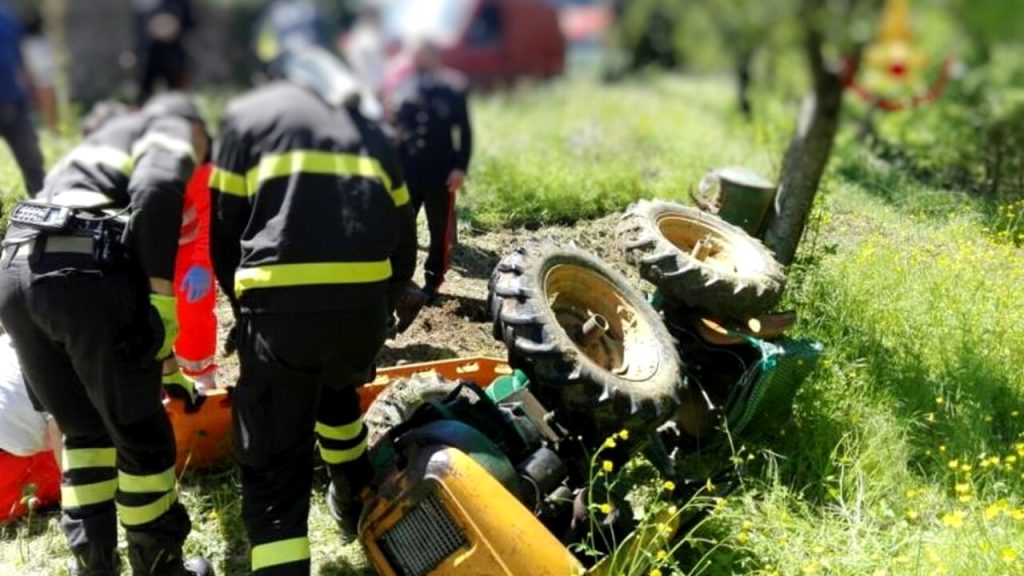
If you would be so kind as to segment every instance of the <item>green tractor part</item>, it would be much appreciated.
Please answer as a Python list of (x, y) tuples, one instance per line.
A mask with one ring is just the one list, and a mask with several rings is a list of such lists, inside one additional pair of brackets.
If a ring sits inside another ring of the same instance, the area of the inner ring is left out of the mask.
[(703, 211), (714, 213), (727, 222), (740, 227), (756, 239), (760, 236), (766, 217), (774, 201), (777, 188), (776, 184), (757, 173), (744, 168), (728, 167), (714, 170), (705, 175), (699, 185), (698, 195), (690, 195), (693, 201)]

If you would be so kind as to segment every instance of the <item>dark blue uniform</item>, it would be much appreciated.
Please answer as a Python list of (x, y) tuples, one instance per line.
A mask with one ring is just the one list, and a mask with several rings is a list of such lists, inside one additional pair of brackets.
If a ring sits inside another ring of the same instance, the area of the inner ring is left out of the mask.
[(472, 133), (466, 95), (467, 81), (455, 71), (443, 70), (438, 72), (419, 72), (409, 78), (394, 91), (392, 102), (399, 141), (399, 150), (415, 213), (425, 206), (430, 234), (430, 247), (425, 266), (426, 290), (435, 292), (442, 284), (449, 265), (451, 240), (454, 233), (455, 217), (455, 195), (448, 191), (447, 179), (453, 170), (468, 171), (472, 150)]

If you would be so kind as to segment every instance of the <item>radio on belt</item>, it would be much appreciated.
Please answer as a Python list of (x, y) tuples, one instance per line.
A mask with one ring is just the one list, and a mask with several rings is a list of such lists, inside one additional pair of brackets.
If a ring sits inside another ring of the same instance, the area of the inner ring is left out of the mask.
[(22, 201), (16, 204), (10, 215), (10, 221), (16, 223), (38, 229), (50, 231), (58, 231), (66, 229), (72, 217), (73, 213), (69, 207), (30, 201)]

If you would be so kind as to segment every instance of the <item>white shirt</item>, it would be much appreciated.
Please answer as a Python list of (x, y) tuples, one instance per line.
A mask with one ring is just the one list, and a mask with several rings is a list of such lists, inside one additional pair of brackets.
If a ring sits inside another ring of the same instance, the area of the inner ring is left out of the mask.
[(47, 438), (47, 418), (43, 413), (37, 412), (30, 401), (19, 363), (9, 335), (5, 334), (0, 337), (0, 449), (18, 456), (28, 456), (49, 449)]

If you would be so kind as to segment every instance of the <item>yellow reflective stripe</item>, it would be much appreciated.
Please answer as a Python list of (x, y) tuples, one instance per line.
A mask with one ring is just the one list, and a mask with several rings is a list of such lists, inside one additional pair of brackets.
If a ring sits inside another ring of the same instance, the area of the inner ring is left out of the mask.
[(174, 489), (176, 480), (173, 466), (163, 472), (157, 474), (147, 475), (132, 475), (118, 470), (118, 479), (119, 483), (118, 487), (122, 492), (135, 493), (144, 493), (165, 492)]
[(135, 143), (132, 149), (132, 157), (136, 161), (153, 147), (161, 148), (196, 160), (196, 154), (192, 142), (159, 133), (153, 132), (147, 134)]
[(130, 176), (134, 167), (134, 162), (131, 156), (124, 151), (110, 146), (84, 144), (72, 150), (66, 158), (66, 162), (76, 162), (88, 165), (105, 165), (118, 171), (126, 176)]
[(352, 154), (310, 150), (302, 150), (281, 154), (264, 155), (258, 165), (246, 174), (247, 189), (254, 192), (262, 184), (270, 180), (301, 173), (320, 175), (330, 175), (344, 177), (359, 177), (379, 180), (392, 197), (397, 207), (408, 201), (408, 192), (404, 186), (392, 190), (391, 178), (378, 160), (371, 157)]
[(392, 198), (396, 207), (404, 206), (410, 202), (410, 194), (407, 186), (404, 184), (396, 189), (391, 191)]
[(86, 468), (109, 467), (114, 467), (116, 460), (116, 449), (111, 447), (109, 448), (95, 448), (63, 449), (62, 456), (63, 470), (68, 471)]
[(214, 168), (211, 173), (209, 186), (212, 188), (218, 190), (222, 193), (236, 196), (247, 197), (250, 189), (247, 187), (246, 178), (242, 175), (227, 171), (220, 168)]
[(235, 274), (235, 290), (236, 296), (249, 289), (330, 284), (355, 284), (381, 282), (389, 279), (393, 273), (389, 259), (381, 261), (364, 262), (311, 263), (307, 264), (284, 264), (238, 269)]
[(130, 506), (117, 503), (117, 511), (122, 524), (125, 526), (136, 526), (148, 523), (157, 519), (167, 512), (177, 500), (177, 491), (170, 491), (151, 503), (138, 506)]
[(78, 485), (66, 485), (61, 487), (61, 495), (62, 507), (67, 508), (77, 508), (109, 501), (113, 500), (117, 487), (117, 479), (111, 479), (109, 480), (90, 484)]
[(322, 459), (328, 464), (336, 465), (354, 461), (365, 453), (367, 446), (367, 439), (365, 436), (359, 444), (351, 448), (339, 450), (324, 448), (321, 444), (320, 449)]
[(357, 438), (363, 429), (363, 421), (360, 419), (351, 423), (339, 426), (330, 426), (317, 422), (315, 428), (316, 433), (321, 436), (332, 440), (347, 441)]
[(290, 563), (304, 561), (310, 558), (309, 542), (307, 537), (298, 537), (259, 545), (252, 547), (251, 569), (255, 571), (274, 566)]

